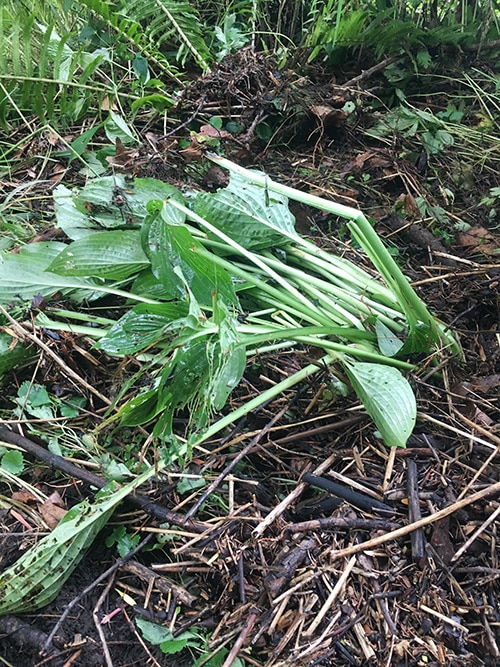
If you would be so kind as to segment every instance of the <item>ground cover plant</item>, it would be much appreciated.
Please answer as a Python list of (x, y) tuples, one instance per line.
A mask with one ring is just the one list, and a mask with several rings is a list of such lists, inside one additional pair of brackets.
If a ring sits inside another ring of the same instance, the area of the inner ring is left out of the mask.
[(15, 665), (21, 641), (25, 664), (159, 664), (164, 665), (416, 664), (491, 665), (498, 654), (498, 556), (496, 547), (498, 416), (498, 166), (499, 156), (498, 15), (492, 3), (368, 3), (362, 10), (345, 2), (129, 3), (5, 3), (0, 10), (0, 169), (4, 198), (0, 205), (0, 520), (0, 658)]

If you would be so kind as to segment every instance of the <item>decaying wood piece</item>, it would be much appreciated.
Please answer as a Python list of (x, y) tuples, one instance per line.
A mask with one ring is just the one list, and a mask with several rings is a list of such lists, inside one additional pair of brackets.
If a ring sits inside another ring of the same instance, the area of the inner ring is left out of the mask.
[[(411, 524), (420, 521), (421, 517), (420, 502), (418, 491), (418, 475), (416, 463), (414, 459), (407, 459), (407, 480), (408, 502), (409, 519)], [(419, 561), (425, 556), (425, 538), (422, 529), (420, 528), (411, 533), (411, 540), (412, 556), (415, 561)]]
[(278, 595), (294, 576), (297, 569), (304, 561), (308, 552), (314, 550), (317, 542), (312, 538), (307, 538), (301, 540), (297, 546), (293, 547), (286, 546), (273, 562), (268, 573), (264, 579), (264, 585), (272, 599)]
[(151, 569), (135, 560), (131, 560), (123, 565), (120, 569), (121, 572), (126, 572), (135, 576), (146, 582), (153, 580), (153, 584), (158, 590), (167, 595), (172, 594), (181, 603), (188, 606), (192, 605), (196, 597), (187, 591), (185, 587), (179, 585), (172, 582), (166, 577)]
[[(5, 426), (0, 425), (0, 441), (15, 444), (25, 451), (54, 469), (59, 470), (70, 476), (98, 489), (102, 489), (108, 484), (109, 480), (77, 466), (58, 455), (54, 454), (32, 440), (13, 432)], [(209, 528), (211, 530), (212, 526), (193, 520), (186, 520), (185, 516), (169, 510), (140, 494), (135, 494), (128, 497), (127, 501), (163, 522), (167, 522), (185, 527), (192, 531), (201, 533)]]
[(295, 533), (304, 532), (314, 533), (319, 530), (343, 530), (347, 531), (352, 530), (394, 530), (400, 528), (400, 524), (383, 519), (347, 518), (335, 516), (309, 520), (304, 522), (290, 523), (285, 526), (284, 530)]

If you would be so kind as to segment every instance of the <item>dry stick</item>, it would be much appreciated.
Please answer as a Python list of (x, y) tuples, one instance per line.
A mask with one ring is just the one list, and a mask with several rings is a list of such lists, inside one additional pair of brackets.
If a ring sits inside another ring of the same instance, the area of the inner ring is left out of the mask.
[[(417, 466), (414, 459), (408, 459), (407, 464), (407, 487), (409, 508), (409, 516), (410, 522), (415, 523), (421, 519), (420, 500), (419, 501), (418, 487)], [(422, 530), (415, 530), (411, 536), (411, 548), (413, 560), (417, 561), (424, 557), (425, 551), (424, 536)]]
[(340, 530), (358, 530), (362, 529), (371, 530), (392, 530), (402, 527), (399, 523), (381, 519), (348, 518), (338, 517), (323, 517), (325, 518), (314, 519), (302, 522), (292, 523), (288, 523), (283, 530), (294, 533), (306, 532), (310, 533), (320, 530), (329, 530), (333, 529)]
[(500, 446), (498, 446), (488, 457), (474, 475), (472, 479), (458, 496), (458, 499), (461, 499), (469, 490), (476, 481), (483, 473), (488, 467), (493, 460), (500, 452)]
[(338, 551), (332, 550), (330, 558), (335, 560), (349, 556), (373, 548), (390, 541), (406, 535), (424, 526), (429, 525), (475, 502), (495, 493), (500, 493), (500, 481), (475, 493), (468, 497), (455, 502), (451, 505), (440, 510), (434, 514), (427, 516), (415, 522), (391, 532), (361, 543), (356, 544)]
[(58, 355), (48, 346), (36, 336), (28, 331), (19, 323), (9, 315), (7, 311), (0, 305), (0, 312), (10, 321), (12, 331), (22, 339), (25, 340), (27, 339), (39, 347), (49, 356), (62, 368), (63, 372), (84, 387), (107, 405), (111, 405), (112, 401), (103, 395), (96, 389), (69, 367), (67, 365), (62, 358)]
[[(70, 476), (80, 480), (89, 485), (101, 489), (109, 483), (107, 479), (79, 467), (67, 461), (62, 457), (51, 452), (31, 440), (13, 432), (0, 424), (0, 440), (16, 445), (45, 463), (53, 469), (62, 471)], [(138, 494), (132, 494), (128, 496), (127, 501), (163, 522), (167, 522), (188, 527), (194, 532), (202, 533), (208, 528), (213, 529), (213, 527), (201, 522), (192, 520), (186, 523), (184, 515), (171, 511), (160, 505), (152, 502), (145, 496)]]
[[(457, 428), (423, 413), (418, 412), (418, 420), (422, 419), (439, 426), (456, 434), (457, 435), (465, 437), (477, 443), (485, 446), (491, 449), (495, 449), (495, 446), (483, 439), (478, 437), (471, 433)], [(487, 436), (500, 442), (500, 438), (498, 438), (492, 434), (486, 431)]]
[(359, 75), (345, 82), (339, 87), (346, 88), (352, 87), (363, 80), (370, 77), (373, 74), (379, 71), (385, 69), (389, 65), (396, 61), (398, 57), (392, 55), (374, 66), (364, 71)]
[(236, 659), (238, 654), (244, 643), (246, 638), (252, 629), (258, 617), (258, 613), (254, 610), (249, 616), (246, 623), (234, 645), (224, 662), (222, 667), (229, 667), (233, 664)]
[(68, 604), (64, 611), (51, 632), (48, 636), (42, 650), (44, 651), (48, 651), (54, 637), (75, 605), (86, 595), (90, 592), (105, 579), (115, 572), (119, 568), (136, 555), (151, 539), (151, 535), (147, 535), (145, 539), (140, 542), (136, 547), (125, 556), (120, 558), (110, 567), (104, 572), (93, 582), (82, 591)]
[(342, 590), (345, 586), (347, 580), (356, 562), (356, 557), (352, 556), (328, 597), (310, 625), (303, 634), (304, 637), (310, 637), (320, 624), (323, 619)]
[(355, 416), (347, 418), (338, 422), (333, 422), (309, 429), (305, 431), (301, 431), (278, 439), (273, 439), (273, 444), (280, 446), (299, 440), (303, 440), (307, 438), (322, 434), (329, 433), (330, 431), (343, 429), (366, 420), (365, 415), (355, 415)]
[(95, 626), (98, 634), (100, 638), (107, 667), (113, 667), (113, 664), (102, 626), (98, 616), (98, 613), (114, 582), (114, 573), (112, 574), (103, 591), (99, 597), (92, 614)]
[(267, 434), (271, 428), (286, 412), (289, 408), (288, 402), (264, 427), (238, 454), (222, 472), (209, 486), (192, 508), (185, 515), (186, 522), (194, 515), (209, 496), (220, 484), (231, 471), (248, 453), (253, 447), (259, 443), (263, 436)]
[(131, 574), (145, 581), (153, 580), (156, 587), (159, 591), (168, 596), (173, 594), (180, 603), (188, 606), (192, 605), (197, 598), (193, 595), (189, 593), (185, 587), (173, 583), (165, 577), (157, 572), (155, 572), (146, 566), (134, 560), (131, 560), (123, 565), (122, 570)]
[(500, 446), (500, 437), (491, 432), (492, 431), (469, 419), (458, 411), (456, 411), (457, 416), (464, 422), (474, 430), (489, 438), (499, 446)]
[(500, 505), (496, 509), (471, 536), (453, 556), (450, 562), (454, 562), (459, 559), (462, 554), (466, 551), (477, 538), (490, 524), (494, 522), (497, 517), (500, 513)]
[(486, 635), (487, 638), (494, 656), (496, 659), (495, 663), (500, 656), (500, 651), (494, 634), (489, 623), (485, 612), (482, 612), (481, 616)]

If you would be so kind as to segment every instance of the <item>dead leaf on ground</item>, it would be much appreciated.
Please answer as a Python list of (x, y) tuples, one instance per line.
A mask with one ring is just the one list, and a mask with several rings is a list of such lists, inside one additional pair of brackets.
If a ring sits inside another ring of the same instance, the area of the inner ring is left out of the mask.
[(402, 193), (396, 201), (396, 206), (401, 205), (405, 213), (407, 220), (413, 220), (421, 218), (421, 214), (417, 204), (412, 194), (406, 193)]
[(450, 522), (449, 517), (444, 517), (444, 518), (435, 522), (433, 528), (431, 539), (431, 544), (440, 558), (445, 564), (449, 564), (455, 552), (454, 546), (450, 538), (449, 529)]
[[(486, 392), (490, 389), (496, 388), (500, 383), (500, 375), (492, 375), (481, 378), (480, 377), (458, 383), (452, 387), (452, 393), (454, 396), (453, 402), (457, 410), (476, 424), (488, 428), (492, 426), (494, 422), (486, 413), (477, 406), (474, 397), (474, 392)], [(457, 397), (464, 397), (462, 401)]]
[(233, 138), (233, 135), (229, 132), (225, 130), (215, 128), (211, 125), (207, 124), (200, 127), (199, 131), (197, 134), (203, 137), (214, 138)]
[(457, 238), (458, 244), (464, 247), (469, 248), (473, 251), (478, 251), (487, 256), (498, 255), (500, 247), (500, 241), (493, 234), (483, 227), (478, 226), (472, 228), (465, 232), (460, 233)]
[(130, 165), (134, 165), (139, 156), (139, 152), (137, 148), (131, 149), (127, 149), (118, 137), (115, 144), (115, 155), (107, 156), (106, 160), (110, 166), (118, 167), (124, 171)]
[(44, 521), (50, 529), (54, 529), (67, 511), (66, 507), (64, 506), (64, 502), (58, 492), (53, 492), (45, 502), (38, 505), (38, 509)]
[(19, 490), (21, 491), (16, 491), (11, 494), (11, 499), (21, 503), (28, 504), (36, 502), (37, 498), (30, 492), (25, 490)]

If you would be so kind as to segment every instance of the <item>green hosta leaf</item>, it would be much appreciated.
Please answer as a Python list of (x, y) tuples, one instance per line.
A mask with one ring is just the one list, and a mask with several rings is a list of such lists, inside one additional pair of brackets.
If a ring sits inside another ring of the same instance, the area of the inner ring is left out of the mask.
[[(165, 200), (162, 205), (160, 211), (160, 215), (162, 219), (165, 223), (175, 225), (181, 225), (185, 223), (186, 217), (184, 212), (175, 207), (170, 204), (168, 200)], [(177, 197), (172, 197), (183, 203), (183, 199), (181, 195), (181, 198)]]
[(264, 188), (249, 182), (235, 173), (231, 173), (230, 183), (226, 188), (214, 194), (201, 193), (196, 197), (195, 208), (196, 213), (203, 217), (247, 249), (268, 248), (282, 244), (297, 236), (294, 227), (295, 220), (288, 207), (288, 201), (286, 197), (273, 192), (267, 192)]
[(438, 322), (434, 320), (433, 327), (426, 324), (419, 322), (411, 326), (403, 345), (398, 352), (398, 356), (402, 356), (417, 353), (428, 353), (439, 340), (441, 331), (438, 327)]
[(54, 190), (55, 213), (58, 227), (62, 229), (69, 238), (75, 240), (92, 233), (95, 224), (92, 220), (88, 213), (83, 207), (77, 205), (73, 192), (65, 186), (60, 183)]
[(109, 118), (104, 122), (104, 127), (107, 138), (114, 144), (118, 138), (124, 145), (130, 145), (139, 142), (133, 130), (126, 122), (122, 116), (112, 111), (111, 110)]
[(150, 346), (186, 326), (186, 318), (188, 311), (186, 303), (172, 302), (163, 304), (139, 304), (129, 311), (113, 325), (105, 337), (97, 343), (97, 347), (110, 354), (119, 355), (133, 354)]
[(150, 297), (148, 298), (159, 300), (167, 300), (172, 298), (170, 291), (164, 287), (160, 281), (156, 277), (148, 267), (140, 273), (135, 280), (131, 288), (131, 292), (136, 295)]
[(126, 278), (150, 264), (141, 247), (139, 232), (131, 231), (104, 231), (95, 233), (75, 241), (65, 248), (54, 260), (49, 267), (49, 270), (64, 276), (91, 276), (119, 280)]
[(224, 406), (228, 397), (232, 391), (239, 383), (245, 369), (246, 363), (246, 354), (244, 346), (240, 346), (229, 350), (226, 355), (221, 353), (219, 359), (219, 367), (215, 373), (211, 383), (210, 400), (216, 410), (221, 410)]
[(19, 340), (9, 333), (0, 330), (0, 384), (5, 374), (12, 369), (24, 364), (28, 363), (36, 358), (36, 352), (28, 348)]
[[(40, 294), (45, 297), (50, 296), (59, 291), (66, 295), (82, 288), (92, 290), (94, 286), (92, 282), (81, 277), (71, 277), (61, 276), (48, 270), (49, 266), (58, 255), (67, 248), (66, 244), (51, 242), (29, 244), (23, 247), (19, 254), (6, 254), (0, 255), (0, 303), (5, 304), (19, 299), (29, 301), (36, 295)], [(86, 291), (87, 297), (90, 292)]]
[[(164, 354), (170, 354), (154, 387), (133, 398), (122, 406), (118, 414), (123, 424), (128, 426), (141, 424), (161, 415), (155, 427), (155, 434), (164, 438), (172, 435), (172, 420), (176, 411), (188, 407), (191, 424), (198, 430), (204, 428), (214, 411), (222, 409), (232, 389), (239, 383), (246, 365), (245, 347), (240, 343), (234, 318), (223, 301), (214, 299), (213, 318), (205, 320), (192, 294), (188, 313), (184, 318), (185, 310), (178, 319), (168, 323), (160, 306), (150, 310), (150, 305), (141, 305), (138, 309), (145, 315), (135, 315), (139, 320), (139, 327), (144, 326), (147, 331), (151, 325), (151, 341), (157, 342), (161, 336), (173, 336), (165, 346)], [(120, 352), (125, 350), (127, 333), (135, 328), (134, 318), (126, 316), (114, 327), (117, 339), (113, 339), (113, 329), (108, 343), (102, 338), (106, 351), (117, 349), (116, 342), (121, 343)], [(133, 345), (138, 340), (132, 336)], [(174, 304), (168, 304), (168, 308), (174, 308)]]
[(386, 326), (380, 319), (377, 319), (375, 325), (375, 330), (380, 351), (384, 355), (390, 357), (395, 356), (400, 351), (404, 344), (396, 335), (393, 331)]
[(134, 227), (142, 223), (148, 215), (148, 203), (152, 200), (164, 201), (169, 198), (176, 198), (183, 202), (182, 194), (174, 187), (156, 179), (146, 178), (138, 178), (128, 182), (124, 175), (118, 175), (101, 177), (90, 180), (82, 190), (70, 190), (64, 186), (58, 186), (54, 193), (56, 205), (57, 224), (71, 238), (75, 240), (95, 231), (102, 231), (103, 227), (107, 229)]
[(93, 504), (81, 503), (70, 510), (49, 535), (41, 539), (38, 544), (26, 551), (17, 562), (0, 574), (0, 615), (31, 612), (49, 604), (56, 596), (102, 528), (104, 527), (119, 503), (139, 486), (156, 473), (157, 467), (152, 467), (140, 475), (133, 481)]
[(380, 364), (350, 361), (344, 360), (344, 366), (353, 387), (368, 413), (378, 428), (386, 445), (390, 447), (396, 446), (405, 447), (408, 438), (411, 434), (416, 420), (416, 400), (410, 385), (400, 372), (393, 367)]
[(205, 393), (205, 400), (211, 404), (216, 411), (223, 408), (231, 391), (238, 385), (244, 372), (246, 364), (246, 354), (245, 347), (240, 344), (236, 328), (236, 322), (223, 300), (218, 299), (214, 301), (213, 318), (218, 327), (218, 339), (214, 346), (212, 363), (213, 371)]
[(187, 228), (181, 225), (167, 224), (161, 216), (157, 216), (151, 223), (148, 232), (147, 244), (153, 273), (173, 297), (186, 298), (188, 289), (199, 303), (205, 306), (210, 306), (216, 294), (227, 303), (236, 303), (236, 297), (231, 279), (227, 272), (210, 258), (210, 254), (202, 246), (191, 234)]
[(162, 412), (163, 407), (159, 402), (159, 392), (157, 387), (137, 395), (122, 406), (118, 413), (121, 423), (126, 426), (134, 426), (143, 424), (148, 422)]

